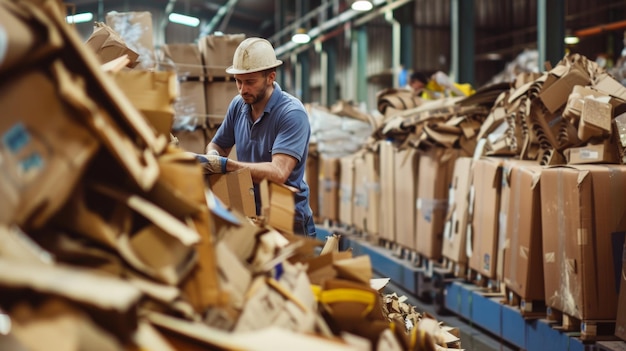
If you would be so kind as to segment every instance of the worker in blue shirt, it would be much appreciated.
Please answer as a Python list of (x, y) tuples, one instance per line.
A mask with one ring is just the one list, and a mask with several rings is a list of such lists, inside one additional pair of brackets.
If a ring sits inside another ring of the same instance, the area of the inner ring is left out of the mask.
[[(257, 207), (257, 214), (260, 214), (260, 199), (258, 185), (262, 178), (297, 189), (295, 201), (294, 233), (315, 238), (316, 231), (309, 202), (309, 187), (304, 178), (304, 174), (311, 131), (307, 113), (301, 101), (282, 90), (276, 82), (276, 68), (283, 62), (276, 59), (274, 48), (268, 40), (253, 37), (243, 40), (234, 53), (233, 65), (227, 68), (226, 72), (234, 75), (239, 93), (230, 103), (224, 120), (206, 149), (207, 154), (199, 158), (207, 173), (224, 173), (244, 168), (250, 169), (255, 189), (255, 196)], [(228, 159), (227, 155), (235, 144), (237, 160)]]

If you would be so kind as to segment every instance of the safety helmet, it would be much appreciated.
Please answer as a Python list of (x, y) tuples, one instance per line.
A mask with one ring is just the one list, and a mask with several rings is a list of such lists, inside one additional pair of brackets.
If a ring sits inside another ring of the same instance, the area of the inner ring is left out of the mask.
[(227, 68), (226, 71), (229, 74), (244, 74), (262, 71), (279, 66), (284, 62), (276, 59), (275, 51), (270, 42), (265, 39), (252, 37), (246, 39), (240, 43), (235, 52), (233, 58), (233, 65)]

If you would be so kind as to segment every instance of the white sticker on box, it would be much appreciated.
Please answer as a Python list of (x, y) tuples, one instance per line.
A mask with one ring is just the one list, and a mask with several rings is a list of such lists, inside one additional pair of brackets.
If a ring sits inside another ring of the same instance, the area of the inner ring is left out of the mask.
[(8, 49), (8, 37), (6, 31), (2, 25), (0, 25), (0, 65), (3, 65), (2, 64), (5, 59)]

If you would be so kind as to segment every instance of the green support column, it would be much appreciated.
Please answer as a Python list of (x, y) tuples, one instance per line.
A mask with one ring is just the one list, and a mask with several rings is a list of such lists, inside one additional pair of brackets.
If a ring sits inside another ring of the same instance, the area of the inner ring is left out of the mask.
[(296, 86), (296, 89), (300, 91), (300, 98), (303, 103), (307, 103), (311, 102), (310, 76), (310, 61), (308, 49), (303, 52), (298, 55), (298, 64), (300, 68), (300, 77), (299, 86)]
[(474, 59), (475, 55), (474, 0), (451, 0), (451, 59), (451, 70), (454, 80), (461, 83), (468, 83), (474, 85), (475, 76)]
[(412, 70), (415, 65), (413, 52), (414, 26), (415, 2), (410, 2), (393, 11), (394, 12), (394, 16), (400, 24), (400, 62), (406, 70)]
[(326, 66), (325, 78), (322, 84), (326, 85), (325, 89), (321, 91), (325, 90), (326, 96), (325, 102), (327, 106), (331, 106), (336, 103), (337, 99), (337, 86), (336, 73), (337, 51), (337, 42), (333, 37), (323, 43), (323, 49), (325, 53), (325, 61), (326, 59), (325, 68)]
[(565, 30), (565, 0), (538, 0), (538, 36), (537, 40), (538, 44), (539, 64), (540, 73), (545, 70), (544, 62), (549, 61), (553, 67), (565, 56), (565, 46), (564, 42)]
[[(275, 0), (275, 4), (276, 12), (275, 16), (276, 22), (275, 31), (277, 32), (284, 28), (285, 24), (285, 0)], [(284, 64), (277, 68), (277, 76), (276, 80), (280, 86), (284, 89), (286, 87), (286, 83), (287, 79), (286, 78), (289, 73), (286, 69)], [(280, 43), (276, 43), (274, 47), (280, 46)]]
[(367, 69), (366, 64), (367, 60), (368, 44), (367, 30), (363, 25), (355, 30), (356, 41), (353, 42), (352, 53), (352, 66), (356, 68), (354, 75), (354, 80), (356, 88), (356, 102), (367, 102)]

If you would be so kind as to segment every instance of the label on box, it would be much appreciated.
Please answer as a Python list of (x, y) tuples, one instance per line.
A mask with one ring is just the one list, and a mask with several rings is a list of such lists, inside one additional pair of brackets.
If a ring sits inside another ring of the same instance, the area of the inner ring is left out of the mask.
[(7, 53), (8, 43), (8, 37), (6, 31), (2, 25), (0, 25), (0, 65), (2, 65), (2, 63), (5, 59)]
[(598, 151), (583, 149), (584, 150), (580, 150), (580, 158), (583, 159), (590, 159), (594, 160), (599, 158), (599, 154)]

